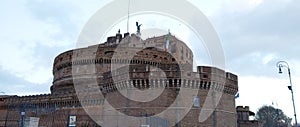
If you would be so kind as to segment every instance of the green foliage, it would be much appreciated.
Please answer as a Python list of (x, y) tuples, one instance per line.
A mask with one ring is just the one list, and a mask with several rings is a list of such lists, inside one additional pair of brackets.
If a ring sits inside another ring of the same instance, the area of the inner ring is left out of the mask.
[(262, 106), (257, 112), (255, 118), (260, 121), (263, 122), (263, 127), (285, 127), (289, 124), (290, 124), (292, 119), (286, 116), (282, 110), (281, 109), (277, 109), (272, 106)]

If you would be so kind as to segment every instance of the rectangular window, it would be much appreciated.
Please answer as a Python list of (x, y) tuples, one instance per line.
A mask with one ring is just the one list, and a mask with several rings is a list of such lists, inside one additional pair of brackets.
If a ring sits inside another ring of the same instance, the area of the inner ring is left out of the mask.
[(200, 103), (199, 98), (198, 96), (194, 96), (194, 107), (200, 107)]

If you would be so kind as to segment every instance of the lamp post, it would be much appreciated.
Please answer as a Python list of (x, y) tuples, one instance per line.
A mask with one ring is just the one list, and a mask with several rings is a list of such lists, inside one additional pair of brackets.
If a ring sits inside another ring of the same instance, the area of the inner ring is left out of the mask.
[(277, 61), (277, 66), (279, 70), (279, 74), (282, 74), (282, 68), (284, 68), (284, 67), (288, 69), (289, 80), (290, 82), (290, 86), (288, 86), (288, 88), (291, 92), (292, 96), (292, 100), (293, 104), (294, 114), (296, 127), (298, 127), (296, 113), (294, 98), (293, 90), (292, 86), (291, 75), (290, 69), (288, 63), (285, 61), (279, 61), (278, 63)]

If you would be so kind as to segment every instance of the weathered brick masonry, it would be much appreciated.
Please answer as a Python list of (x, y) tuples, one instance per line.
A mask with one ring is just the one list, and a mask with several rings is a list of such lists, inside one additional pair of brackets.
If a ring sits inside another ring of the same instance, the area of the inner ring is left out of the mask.
[[(186, 44), (175, 37), (171, 35), (169, 49), (163, 49), (168, 35), (143, 40), (134, 34), (130, 35), (127, 32), (124, 37), (120, 34), (108, 38), (106, 43), (67, 51), (57, 56), (54, 61), (53, 68), (53, 83), (51, 87), (51, 94), (18, 97), (20, 96), (10, 96), (4, 97), (4, 101), (0, 101), (0, 126), (19, 126), (21, 117), (20, 112), (25, 111), (25, 117), (40, 117), (39, 126), (52, 127), (59, 127), (68, 125), (68, 116), (73, 115), (77, 115), (76, 126), (96, 126), (96, 123), (104, 120), (103, 125), (110, 127), (111, 122), (120, 125), (123, 118), (113, 114), (102, 106), (106, 103), (108, 103), (121, 113), (131, 116), (154, 116), (166, 110), (171, 104), (176, 102), (183, 110), (187, 110), (185, 114), (174, 109), (174, 114), (166, 114), (164, 119), (171, 123), (173, 119), (176, 120), (178, 115), (185, 115), (183, 119), (178, 123), (183, 127), (232, 127), (237, 126), (237, 119), (234, 96), (238, 90), (238, 80), (236, 75), (214, 67), (202, 66), (197, 66), (197, 71), (193, 72), (193, 54)], [(135, 93), (135, 91), (160, 90), (164, 90), (157, 98), (147, 102), (142, 102), (129, 100), (122, 95), (122, 91)], [(185, 106), (186, 102), (192, 102), (195, 96), (199, 96), (200, 106)], [(209, 114), (208, 118), (199, 122), (199, 113)], [(140, 123), (147, 124), (145, 120), (141, 119), (139, 123), (131, 123), (128, 125), (137, 127)], [(190, 95), (190, 91), (196, 91), (197, 95)], [(208, 106), (204, 106), (205, 101), (209, 101)], [(216, 109), (208, 107), (212, 107), (216, 105)], [(84, 111), (83, 107), (89, 109)], [(110, 122), (105, 121), (106, 117)], [(183, 94), (179, 94), (180, 90)], [(219, 100), (217, 96), (221, 96)]]

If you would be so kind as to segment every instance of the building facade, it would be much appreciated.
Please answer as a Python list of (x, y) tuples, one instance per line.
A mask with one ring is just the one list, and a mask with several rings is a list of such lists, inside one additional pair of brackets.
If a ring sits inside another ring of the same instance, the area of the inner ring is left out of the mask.
[[(175, 37), (171, 35), (166, 35), (142, 40), (138, 35), (126, 33), (123, 35), (119, 33), (116, 36), (108, 37), (106, 42), (102, 44), (71, 50), (60, 54), (55, 58), (53, 66), (53, 83), (51, 87), (51, 94), (27, 96), (5, 96), (0, 103), (0, 126), (13, 127), (23, 125), (26, 118), (31, 117), (35, 117), (39, 118), (39, 126), (48, 127), (58, 127), (70, 125), (70, 118), (76, 118), (75, 122), (76, 126), (102, 126), (106, 127), (123, 126), (133, 127), (146, 126), (159, 126), (163, 127), (168, 126), (193, 127), (232, 127), (237, 126), (237, 117), (234, 96), (238, 90), (238, 80), (236, 75), (214, 67), (202, 66), (197, 66), (197, 71), (193, 72), (193, 54), (186, 44)], [(170, 42), (167, 46), (166, 40)], [(150, 99), (148, 98), (155, 96), (155, 98)]]

